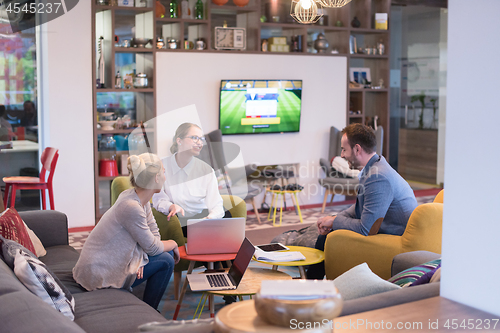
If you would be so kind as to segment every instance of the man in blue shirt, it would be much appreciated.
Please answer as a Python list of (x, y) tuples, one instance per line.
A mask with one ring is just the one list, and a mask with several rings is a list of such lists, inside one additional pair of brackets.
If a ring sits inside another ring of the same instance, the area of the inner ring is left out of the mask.
[[(397, 235), (402, 235), (411, 214), (417, 205), (413, 191), (408, 184), (387, 162), (384, 157), (376, 154), (376, 139), (374, 131), (370, 127), (360, 124), (352, 124), (344, 128), (341, 143), (342, 152), (340, 156), (347, 160), (351, 169), (360, 170), (359, 176), (360, 180), (355, 204), (335, 216), (326, 216), (319, 219), (317, 225), (320, 233), (315, 248), (324, 250), (326, 238), (329, 232), (340, 229), (351, 230), (365, 236), (369, 234), (378, 233)], [(325, 273), (324, 262), (317, 264), (311, 265), (307, 272), (307, 279), (323, 279)]]

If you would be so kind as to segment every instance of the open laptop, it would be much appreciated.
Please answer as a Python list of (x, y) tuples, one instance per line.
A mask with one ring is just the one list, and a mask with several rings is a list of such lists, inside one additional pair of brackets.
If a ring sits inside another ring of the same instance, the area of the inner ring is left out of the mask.
[(207, 254), (237, 253), (245, 237), (245, 218), (225, 218), (221, 219), (192, 219), (187, 221), (187, 237), (186, 252), (188, 255)]
[(237, 288), (249, 264), (254, 253), (255, 249), (251, 242), (246, 238), (244, 238), (243, 242), (231, 267), (228, 273), (218, 273), (196, 274), (188, 274), (187, 278), (192, 291), (221, 290), (229, 290)]

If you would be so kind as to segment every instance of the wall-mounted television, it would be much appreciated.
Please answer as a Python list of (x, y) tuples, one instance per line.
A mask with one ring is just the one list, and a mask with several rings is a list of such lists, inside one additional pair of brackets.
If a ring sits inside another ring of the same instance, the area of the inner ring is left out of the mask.
[(219, 120), (219, 127), (223, 135), (246, 134), (271, 133), (298, 132), (300, 128), (302, 89), (302, 80), (222, 80), (220, 87)]

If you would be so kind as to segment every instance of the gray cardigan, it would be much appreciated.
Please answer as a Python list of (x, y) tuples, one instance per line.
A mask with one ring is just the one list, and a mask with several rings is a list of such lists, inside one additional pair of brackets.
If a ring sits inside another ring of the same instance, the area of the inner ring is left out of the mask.
[(165, 249), (161, 241), (158, 227), (152, 213), (149, 203), (143, 208), (134, 188), (122, 192), (115, 203), (103, 216), (91, 233), (84, 245), (79, 259), (73, 270), (73, 278), (87, 290), (91, 290), (111, 287), (129, 289), (135, 280), (138, 268), (148, 263), (148, 256), (160, 255)]

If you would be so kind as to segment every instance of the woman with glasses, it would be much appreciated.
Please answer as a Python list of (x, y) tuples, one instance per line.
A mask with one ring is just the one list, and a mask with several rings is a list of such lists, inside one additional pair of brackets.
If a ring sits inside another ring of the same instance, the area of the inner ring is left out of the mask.
[(187, 236), (186, 219), (208, 218), (212, 219), (224, 217), (223, 201), (219, 193), (217, 180), (214, 171), (211, 166), (195, 157), (199, 156), (205, 142), (205, 138), (200, 127), (191, 123), (183, 123), (177, 129), (173, 139), (173, 143), (170, 149), (173, 155), (164, 159), (166, 181), (161, 192), (153, 196), (153, 204), (156, 209), (166, 215), (169, 220), (172, 215), (177, 215), (183, 227), (184, 236)]

